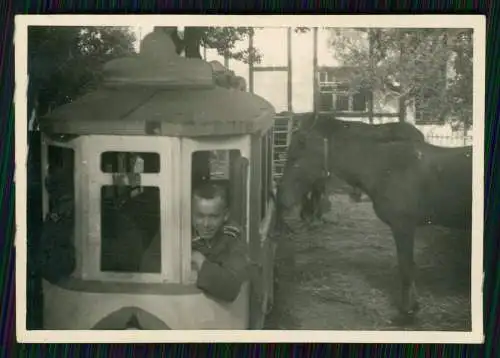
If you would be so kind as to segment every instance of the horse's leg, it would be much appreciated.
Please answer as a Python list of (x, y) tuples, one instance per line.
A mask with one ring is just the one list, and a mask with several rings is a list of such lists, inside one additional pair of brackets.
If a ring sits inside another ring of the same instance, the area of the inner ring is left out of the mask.
[(300, 215), (301, 220), (306, 222), (310, 221), (311, 216), (312, 214), (312, 210), (314, 210), (313, 205), (313, 201), (312, 194), (313, 193), (309, 192), (302, 197)]
[(315, 196), (314, 207), (315, 211), (314, 209), (315, 218), (319, 223), (323, 223), (324, 222), (323, 217), (323, 210), (322, 205), (323, 193), (321, 192), (317, 192)]
[(414, 238), (415, 228), (411, 225), (405, 226), (392, 227), (392, 230), (396, 245), (397, 251), (398, 263), (401, 282), (401, 291), (400, 314), (398, 320), (402, 324), (408, 324), (412, 322), (415, 314), (418, 309), (418, 304), (416, 296), (416, 289), (414, 279)]
[(276, 216), (275, 229), (277, 234), (288, 234), (293, 233), (293, 231), (290, 227), (285, 221), (282, 208), (279, 204), (277, 204), (276, 209)]
[(363, 193), (358, 187), (352, 187), (352, 189), (349, 195), (352, 201), (356, 202), (357, 203), (361, 202), (362, 197)]

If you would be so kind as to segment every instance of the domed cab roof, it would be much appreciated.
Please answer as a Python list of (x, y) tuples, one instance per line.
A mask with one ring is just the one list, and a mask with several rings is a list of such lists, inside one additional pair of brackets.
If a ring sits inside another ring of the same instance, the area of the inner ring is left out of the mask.
[(178, 136), (232, 135), (251, 133), (267, 129), (273, 125), (274, 109), (271, 104), (259, 96), (246, 92), (223, 88), (215, 85), (212, 66), (203, 60), (183, 58), (177, 55), (167, 28), (157, 28), (142, 40), (140, 54), (110, 61), (104, 67), (104, 79), (99, 88), (69, 103), (56, 108), (48, 115), (40, 119), (40, 128), (43, 132), (78, 135), (100, 134), (105, 135), (145, 135)]

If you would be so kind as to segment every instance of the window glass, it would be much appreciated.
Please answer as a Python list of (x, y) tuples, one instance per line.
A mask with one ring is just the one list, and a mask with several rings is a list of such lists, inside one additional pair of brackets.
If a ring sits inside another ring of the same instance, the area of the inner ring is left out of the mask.
[(347, 95), (342, 95), (338, 94), (336, 97), (335, 106), (336, 111), (348, 111), (349, 109), (349, 96)]
[(347, 93), (349, 90), (350, 89), (348, 84), (342, 83), (338, 84), (337, 83), (336, 91), (341, 94), (347, 94)]
[(230, 212), (231, 219), (238, 221), (241, 216), (241, 207), (238, 203), (242, 200), (240, 196), (247, 195), (241, 189), (242, 174), (240, 169), (236, 164), (241, 155), (240, 150), (210, 150), (208, 151), (197, 151), (192, 153), (192, 188), (198, 187), (205, 182), (209, 181), (222, 187), (227, 195), (227, 202)]
[(192, 168), (193, 182), (197, 182), (207, 180), (214, 180), (227, 182), (230, 181), (231, 177), (235, 173), (232, 173), (232, 164), (237, 157), (241, 155), (239, 150), (209, 150), (207, 151), (195, 151), (192, 155)]
[(158, 153), (132, 152), (124, 152), (110, 151), (102, 153), (101, 158), (101, 170), (105, 173), (127, 173), (131, 172), (140, 173), (156, 173), (160, 172), (160, 157)]
[[(158, 187), (138, 187), (127, 185), (111, 185), (101, 187), (101, 255), (100, 259), (101, 271), (124, 272), (161, 273), (160, 209), (160, 191)], [(136, 189), (140, 189), (138, 194)]]
[(319, 101), (318, 106), (320, 111), (331, 111), (333, 108), (333, 98), (332, 93), (320, 93), (319, 97)]
[(363, 112), (367, 110), (367, 94), (364, 92), (360, 92), (353, 95), (353, 102), (352, 107), (353, 105), (353, 111), (363, 111)]

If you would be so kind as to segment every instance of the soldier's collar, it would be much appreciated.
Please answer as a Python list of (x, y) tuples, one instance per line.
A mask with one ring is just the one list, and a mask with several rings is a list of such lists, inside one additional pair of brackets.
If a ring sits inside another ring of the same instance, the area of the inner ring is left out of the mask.
[(208, 248), (212, 248), (216, 243), (222, 229), (222, 228), (217, 231), (213, 238), (209, 239), (204, 239), (199, 235), (194, 227), (193, 226), (194, 237), (193, 235), (192, 243), (204, 243)]

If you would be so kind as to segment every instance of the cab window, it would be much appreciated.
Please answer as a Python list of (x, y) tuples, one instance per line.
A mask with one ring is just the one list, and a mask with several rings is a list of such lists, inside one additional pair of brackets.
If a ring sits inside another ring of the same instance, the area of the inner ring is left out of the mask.
[(239, 164), (242, 157), (239, 149), (232, 149), (230, 150), (218, 150), (196, 151), (192, 153), (192, 188), (195, 188), (207, 181), (217, 184), (224, 188), (226, 192), (231, 215), (230, 219), (235, 221), (239, 224), (242, 224), (242, 211), (241, 202), (243, 197), (246, 196), (246, 191), (242, 187), (244, 179), (242, 176), (241, 168)]
[(48, 208), (49, 214), (56, 214), (61, 215), (74, 211), (74, 149), (50, 145), (47, 148), (47, 161), (48, 167), (47, 176), (45, 180), (46, 191), (48, 195)]
[(76, 262), (74, 243), (75, 231), (74, 168), (74, 153), (72, 149), (48, 144), (45, 156), (46, 163), (44, 199), (45, 220), (40, 241), (38, 257), (42, 276), (49, 280), (57, 280), (70, 275), (75, 268)]
[(125, 173), (129, 172), (144, 173), (160, 173), (160, 157), (158, 153), (142, 152), (122, 152), (110, 151), (102, 153), (101, 158), (101, 171), (105, 173)]
[[(101, 187), (101, 239), (100, 270), (106, 272), (161, 273), (161, 240), (154, 240), (160, 233), (160, 189), (155, 186), (142, 186), (136, 174), (141, 173), (158, 173), (160, 169), (160, 157), (158, 153), (106, 152), (101, 155), (101, 171), (110, 174), (112, 185), (105, 185)], [(146, 248), (155, 254), (151, 262), (156, 261), (159, 265), (143, 265), (143, 256)]]

